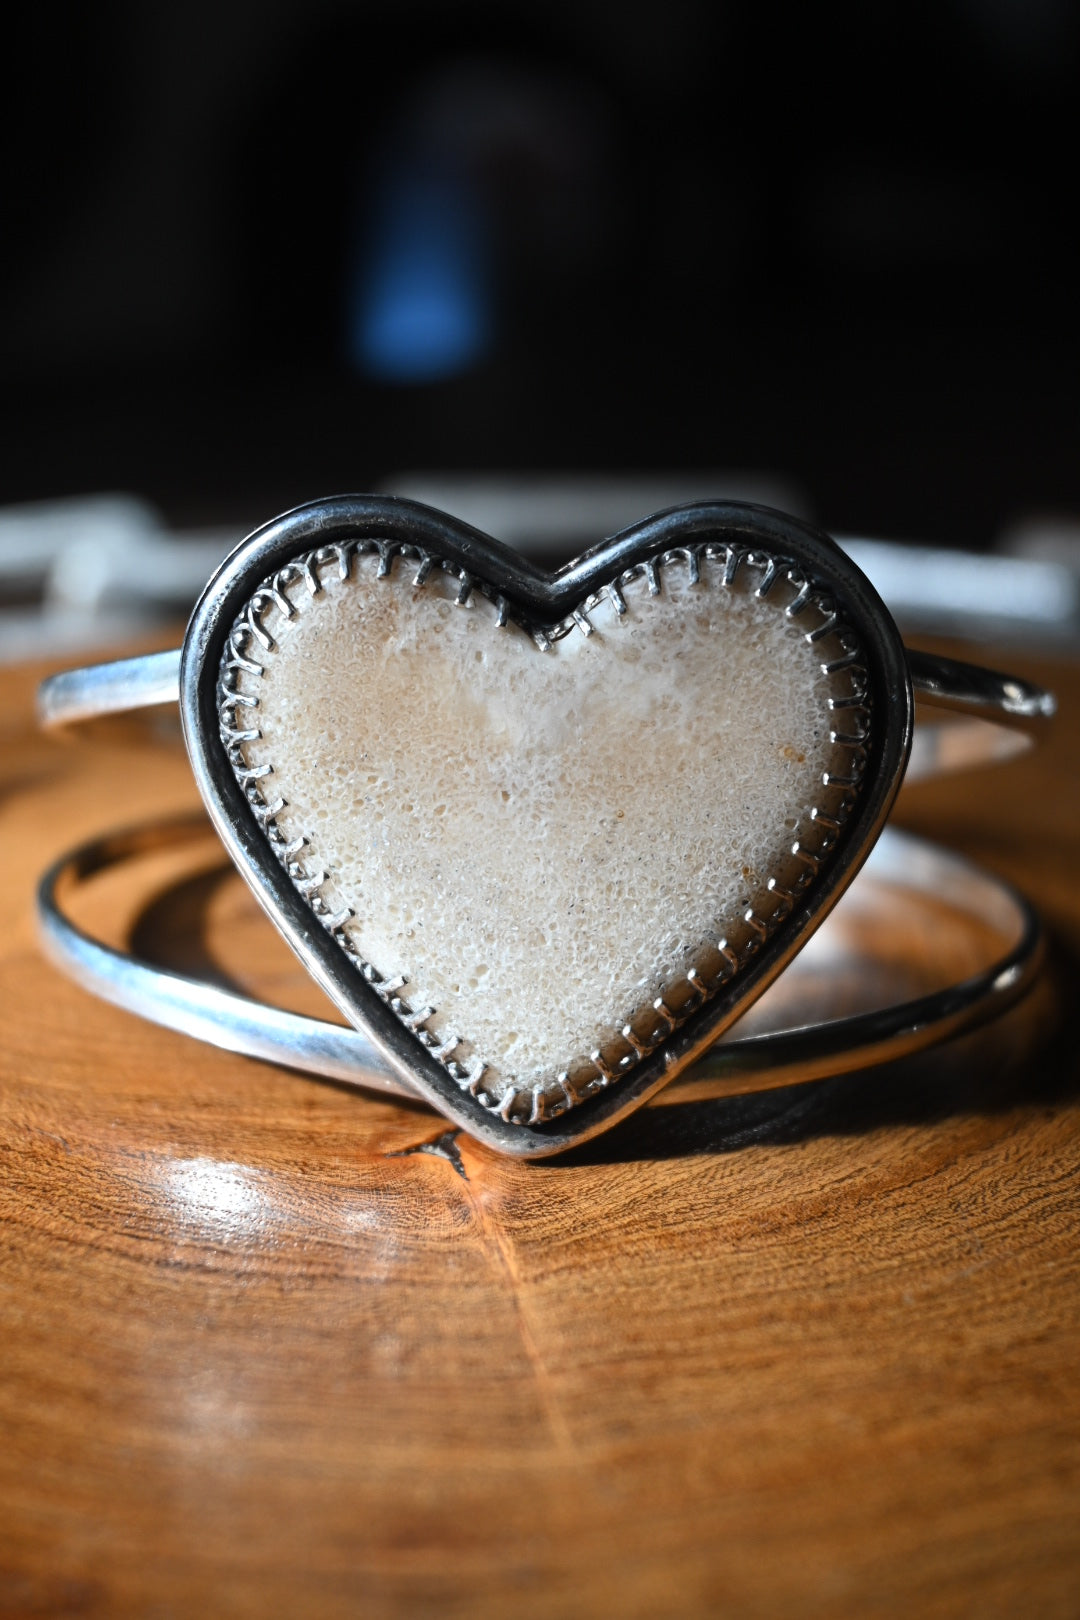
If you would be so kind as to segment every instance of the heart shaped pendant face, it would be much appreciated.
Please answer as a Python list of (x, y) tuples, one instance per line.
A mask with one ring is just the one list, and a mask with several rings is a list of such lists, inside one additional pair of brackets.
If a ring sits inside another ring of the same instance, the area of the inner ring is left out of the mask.
[(687, 508), (650, 521), (551, 577), (442, 516), (403, 501), (331, 501), (290, 515), (243, 545), (209, 589), (191, 624), (182, 680), (186, 729), (197, 775), (219, 830), (279, 927), (345, 1011), (453, 1120), (511, 1152), (546, 1154), (594, 1133), (668, 1080), (759, 994), (833, 902), (869, 847), (899, 780), (910, 730), (910, 692), (897, 635), (864, 580), (829, 542), (776, 515), (736, 506)]

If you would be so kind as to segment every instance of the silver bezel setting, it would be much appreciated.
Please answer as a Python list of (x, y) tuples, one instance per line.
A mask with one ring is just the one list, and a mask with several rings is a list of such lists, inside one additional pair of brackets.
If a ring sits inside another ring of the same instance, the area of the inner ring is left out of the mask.
[[(772, 980), (826, 914), (867, 854), (895, 796), (910, 745), (912, 702), (906, 663), (895, 625), (863, 576), (826, 537), (782, 515), (734, 503), (702, 504), (661, 514), (550, 575), (454, 520), (405, 500), (344, 497), (289, 513), (243, 543), (213, 579), (193, 617), (182, 660), (181, 693), (185, 730), (197, 779), (219, 832), (258, 897), (302, 959), (354, 1023), (367, 1031), (393, 1066), (455, 1122), (507, 1152), (528, 1156), (548, 1155), (595, 1134), (652, 1094), (709, 1045)], [(805, 882), (774, 885), (777, 906), (768, 916), (748, 915), (745, 936), (729, 946), (733, 958), (679, 996), (666, 993), (627, 1024), (622, 1054), (590, 1054), (543, 1089), (487, 1095), (481, 1072), (442, 1060), (416, 1033), (423, 1013), (342, 945), (344, 919), (320, 914), (316, 884), (294, 850), (274, 848), (273, 806), (237, 766), (244, 730), (228, 668), (257, 665), (259, 599), (287, 603), (292, 587), (317, 595), (329, 573), (347, 577), (355, 557), (370, 554), (384, 578), (402, 557), (422, 574), (436, 567), (456, 577), (460, 601), (479, 590), (494, 602), (499, 623), (511, 617), (543, 644), (566, 634), (590, 634), (589, 613), (605, 593), (616, 605), (623, 586), (638, 578), (660, 591), (664, 568), (716, 562), (729, 585), (741, 568), (757, 568), (763, 595), (780, 579), (793, 591), (784, 611), (810, 614), (808, 636), (832, 654), (823, 667), (853, 670), (853, 687), (835, 698), (835, 737), (851, 762), (843, 775), (823, 784), (823, 799), (810, 836), (796, 840)]]
[(766, 901), (746, 908), (735, 927), (716, 940), (703, 941), (687, 973), (664, 984), (658, 997), (608, 1021), (620, 1032), (539, 1081), (523, 1086), (478, 1055), (461, 1062), (461, 1048), (476, 1044), (453, 1033), (445, 1037), (427, 1029), (438, 1009), (406, 998), (407, 974), (388, 975), (360, 954), (350, 934), (351, 908), (338, 909), (322, 892), (331, 880), (324, 867), (308, 858), (312, 833), (289, 838), (277, 825), (286, 803), (274, 789), (272, 763), (251, 767), (246, 745), (259, 740), (258, 679), (277, 648), (271, 619), (295, 620), (336, 587), (369, 588), (376, 582), (391, 582), (402, 563), (408, 566), (413, 591), (444, 575), (454, 579), (454, 603), (464, 608), (474, 594), (484, 594), (494, 605), (493, 629), (519, 619), (503, 596), (446, 559), (407, 542), (372, 538), (312, 549), (259, 583), (230, 630), (219, 671), (218, 708), (221, 738), (236, 777), (271, 847), (302, 898), (382, 1000), (463, 1091), (508, 1123), (532, 1126), (548, 1122), (623, 1079), (745, 967), (816, 879), (850, 817), (864, 772), (871, 732), (867, 672), (858, 639), (829, 596), (781, 558), (725, 543), (681, 546), (636, 564), (580, 603), (555, 626), (522, 625), (542, 652), (572, 634), (592, 635), (591, 616), (605, 598), (620, 618), (628, 612), (627, 592), (638, 610), (663, 594), (666, 572), (679, 567), (690, 585), (729, 591), (739, 586), (792, 620), (820, 655), (820, 667), (830, 686), (833, 747), (843, 759), (843, 770), (824, 772), (810, 819), (795, 826), (790, 851), (766, 877)]

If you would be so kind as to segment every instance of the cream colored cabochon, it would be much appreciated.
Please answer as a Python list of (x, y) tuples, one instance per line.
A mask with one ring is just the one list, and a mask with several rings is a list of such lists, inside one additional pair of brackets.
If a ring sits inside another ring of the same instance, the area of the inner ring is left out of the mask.
[(356, 557), (347, 581), (327, 571), (323, 590), (290, 589), (291, 618), (272, 608), (262, 616), (275, 648), (260, 655), (263, 675), (241, 674), (236, 687), (257, 699), (258, 738), (242, 749), (249, 767), (273, 766), (258, 788), (266, 802), (285, 799), (276, 824), (287, 842), (305, 837), (304, 870), (327, 875), (318, 892), (333, 911), (352, 911), (344, 932), (382, 977), (405, 977), (410, 1007), (435, 1009), (424, 1026), (437, 1037), (461, 1036), (457, 1058), (483, 1057), (493, 1078), (531, 1086), (597, 1047), (687, 971), (706, 942), (733, 934), (747, 909), (769, 903), (766, 888), (821, 801), (823, 774), (844, 764), (830, 738), (829, 696), (837, 690), (803, 621), (784, 614), (793, 592), (754, 593), (759, 574), (723, 587), (720, 562), (703, 562), (699, 584), (678, 561), (664, 567), (658, 596), (641, 577), (624, 586), (624, 615), (607, 599), (589, 611), (594, 634), (571, 633), (544, 651), (514, 623), (498, 629), (492, 604), (476, 592), (464, 607), (453, 602), (458, 583), (437, 570), (421, 589), (404, 559), (379, 579), (374, 557)]

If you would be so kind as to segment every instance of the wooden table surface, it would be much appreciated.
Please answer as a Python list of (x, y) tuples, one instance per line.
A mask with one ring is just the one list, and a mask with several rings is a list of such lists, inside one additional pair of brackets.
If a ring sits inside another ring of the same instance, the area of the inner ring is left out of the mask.
[[(1062, 1020), (1050, 1043), (1007, 1064), (984, 1042), (949, 1057), (752, 1101), (652, 1110), (572, 1161), (533, 1165), (503, 1162), (417, 1107), (370, 1099), (206, 1048), (97, 1003), (42, 962), (30, 918), (34, 875), (76, 839), (196, 802), (183, 757), (165, 744), (46, 741), (32, 727), (33, 670), (8, 671), (0, 682), (0, 820), (8, 874), (0, 890), (0, 1616), (825, 1616), (1080, 1615), (1080, 1100), (1075, 966), (1080, 958), (1080, 671), (1011, 661), (1059, 688), (1064, 708), (1049, 745), (1016, 764), (912, 791), (901, 818), (1016, 880), (1041, 906), (1052, 931)], [(202, 876), (119, 874), (85, 902), (114, 933), (134, 926), (142, 947), (224, 964), (271, 996), (319, 1007), (245, 891), (209, 850)]]

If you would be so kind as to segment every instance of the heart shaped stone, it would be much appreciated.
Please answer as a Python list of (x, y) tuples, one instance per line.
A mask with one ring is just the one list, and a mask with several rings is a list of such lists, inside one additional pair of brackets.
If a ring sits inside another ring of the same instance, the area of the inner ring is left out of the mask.
[[(545, 1152), (588, 1134), (667, 1079), (758, 994), (833, 901), (862, 858), (894, 792), (905, 744), (904, 718), (882, 713), (882, 633), (855, 573), (832, 545), (784, 519), (733, 506), (669, 513), (551, 577), (451, 521), (409, 503), (374, 499), (304, 508), (244, 543), (198, 609), (185, 655), (185, 721), (197, 773), (221, 833), (278, 925), (341, 1005), (450, 1116), (514, 1151)], [(899, 641), (884, 636), (895, 688)], [(218, 737), (206, 737), (211, 701)]]

